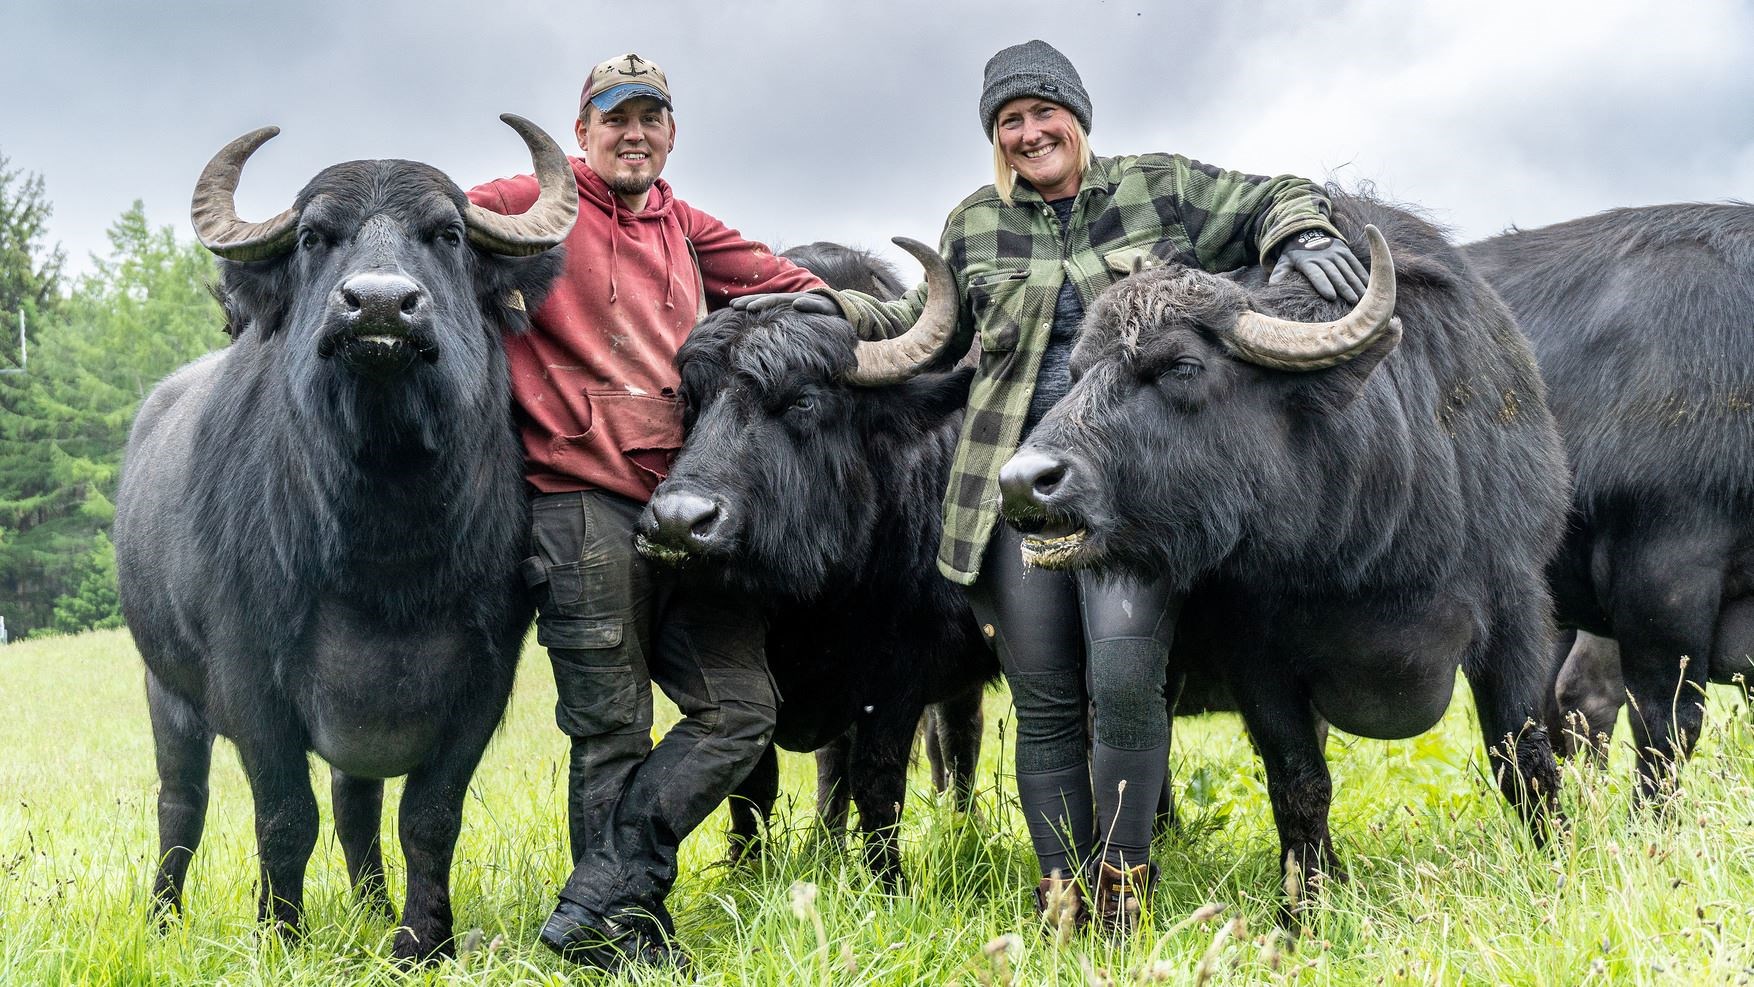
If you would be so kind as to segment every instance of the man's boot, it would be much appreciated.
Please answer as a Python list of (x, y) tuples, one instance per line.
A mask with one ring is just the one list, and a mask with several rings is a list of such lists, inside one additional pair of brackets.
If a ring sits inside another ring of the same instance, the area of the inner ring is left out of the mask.
[(539, 941), (570, 962), (615, 974), (633, 963), (686, 973), (691, 969), (691, 959), (673, 940), (671, 931), (664, 927), (667, 913), (662, 920), (642, 915), (619, 915), (613, 918), (603, 916), (565, 899), (561, 899), (539, 934)]

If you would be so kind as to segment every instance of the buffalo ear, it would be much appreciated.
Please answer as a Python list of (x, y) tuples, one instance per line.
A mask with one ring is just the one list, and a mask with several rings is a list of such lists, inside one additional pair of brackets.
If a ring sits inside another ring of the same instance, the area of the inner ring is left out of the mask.
[(226, 319), (225, 331), (235, 341), (247, 331), (254, 329), (264, 340), (278, 331), (287, 311), (287, 300), (292, 294), (288, 284), (287, 264), (283, 256), (247, 263), (224, 260), (219, 261), (220, 280), (209, 289), (223, 309)]
[(1330, 368), (1301, 375), (1294, 388), (1294, 399), (1301, 407), (1318, 414), (1332, 414), (1344, 411), (1362, 392), (1368, 379), (1378, 366), (1398, 345), (1402, 336), (1400, 319), (1396, 318), (1390, 321), (1389, 327), (1374, 339), (1361, 353), (1349, 360)]
[(948, 373), (923, 375), (908, 381), (905, 400), (896, 403), (914, 410), (924, 421), (934, 423), (945, 418), (966, 406), (971, 382), (974, 374), (973, 369), (964, 367)]
[(541, 304), (564, 265), (565, 247), (556, 247), (537, 255), (526, 257), (508, 257), (477, 251), (482, 260), (476, 269), (477, 296), (490, 324), (510, 332), (521, 332), (530, 328), (530, 317)]

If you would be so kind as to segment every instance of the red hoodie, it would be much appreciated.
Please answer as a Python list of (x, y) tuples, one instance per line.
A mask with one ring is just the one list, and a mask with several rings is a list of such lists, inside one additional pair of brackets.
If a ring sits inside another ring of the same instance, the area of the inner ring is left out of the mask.
[[(545, 302), (532, 314), (533, 330), (504, 338), (526, 461), (526, 480), (543, 494), (600, 488), (644, 502), (662, 479), (682, 441), (679, 377), (672, 360), (696, 319), (704, 289), (708, 307), (722, 307), (731, 298), (754, 293), (804, 291), (821, 285), (819, 279), (675, 197), (667, 181), (655, 181), (643, 212), (630, 212), (581, 158), (570, 158), (580, 194), (578, 221), (565, 242), (566, 264)], [(488, 182), (469, 191), (471, 201), (500, 213), (522, 213), (534, 203), (539, 191), (535, 177), (525, 175)], [(690, 243), (699, 262), (699, 276), (689, 252)]]

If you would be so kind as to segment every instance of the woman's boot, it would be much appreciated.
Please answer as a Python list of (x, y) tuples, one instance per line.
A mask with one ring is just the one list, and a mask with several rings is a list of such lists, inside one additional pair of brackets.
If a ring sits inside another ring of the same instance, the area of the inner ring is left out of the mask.
[(1157, 868), (1148, 862), (1123, 869), (1102, 861), (1098, 866), (1093, 895), (1097, 921), (1106, 934), (1123, 936), (1131, 934), (1138, 926), (1142, 915), (1148, 907), (1150, 895), (1157, 876)]
[(1064, 876), (1057, 870), (1053, 874), (1041, 878), (1035, 891), (1036, 914), (1044, 922), (1044, 932), (1062, 946), (1088, 922), (1082, 887), (1076, 877)]

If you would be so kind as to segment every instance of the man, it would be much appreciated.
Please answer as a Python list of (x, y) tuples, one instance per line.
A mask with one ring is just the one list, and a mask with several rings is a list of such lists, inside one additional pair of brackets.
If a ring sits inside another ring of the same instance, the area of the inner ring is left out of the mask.
[[(564, 272), (534, 317), (532, 331), (505, 339), (532, 500), (534, 557), (525, 563), (531, 584), (541, 586), (537, 638), (549, 651), (559, 695), (556, 723), (571, 738), (568, 814), (574, 868), (540, 939), (568, 959), (611, 971), (630, 961), (683, 965), (663, 899), (675, 881), (677, 844), (746, 776), (771, 733), (778, 700), (764, 662), (764, 629), (755, 609), (728, 598), (679, 591), (633, 550), (633, 523), (682, 443), (675, 354), (700, 314), (745, 293), (808, 291), (819, 280), (677, 198), (661, 175), (677, 131), (666, 77), (657, 65), (631, 52), (596, 65), (583, 90), (575, 131), (583, 156), (571, 158), (580, 197), (579, 218), (567, 241)], [(469, 192), (472, 201), (497, 212), (519, 213), (534, 203), (539, 189), (532, 175), (492, 181)], [(683, 717), (654, 749), (651, 743), (653, 681), (680, 708)]]

